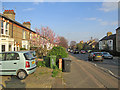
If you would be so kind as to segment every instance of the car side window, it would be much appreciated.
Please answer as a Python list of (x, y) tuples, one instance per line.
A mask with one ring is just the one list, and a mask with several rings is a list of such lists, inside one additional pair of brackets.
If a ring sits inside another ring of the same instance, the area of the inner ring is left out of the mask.
[(20, 60), (19, 54), (17, 53), (6, 53), (6, 58), (7, 62), (9, 60)]
[(4, 61), (5, 59), (5, 53), (0, 53), (0, 61)]

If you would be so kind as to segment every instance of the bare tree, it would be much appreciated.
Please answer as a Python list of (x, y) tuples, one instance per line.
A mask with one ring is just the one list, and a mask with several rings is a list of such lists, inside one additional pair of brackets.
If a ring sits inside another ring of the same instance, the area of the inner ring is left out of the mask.
[(66, 38), (64, 37), (59, 37), (60, 41), (61, 42), (57, 45), (64, 47), (64, 48), (68, 48), (68, 42)]

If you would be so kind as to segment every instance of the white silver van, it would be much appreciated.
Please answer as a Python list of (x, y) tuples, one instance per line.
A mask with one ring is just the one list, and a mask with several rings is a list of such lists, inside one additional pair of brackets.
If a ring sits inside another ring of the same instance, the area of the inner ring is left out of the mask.
[(21, 80), (26, 78), (28, 74), (32, 74), (31, 73), (35, 72), (36, 68), (35, 58), (33, 56), (29, 51), (21, 51), (17, 52), (4, 52), (0, 53), (0, 68), (1, 66), (0, 71), (0, 75), (16, 75), (20, 80), (21, 78)]

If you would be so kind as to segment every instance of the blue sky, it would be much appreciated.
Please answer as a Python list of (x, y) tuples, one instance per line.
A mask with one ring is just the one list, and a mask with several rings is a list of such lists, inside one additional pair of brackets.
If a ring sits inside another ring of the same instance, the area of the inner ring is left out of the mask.
[(54, 32), (60, 36), (64, 36), (69, 42), (73, 40), (77, 42), (78, 42), (81, 40), (82, 40), (86, 41), (90, 39), (90, 37), (96, 38), (100, 39), (105, 36), (108, 31), (115, 33), (115, 29), (117, 28), (118, 18), (118, 12), (117, 3), (113, 3), (97, 2), (39, 2), (41, 3), (35, 2), (5, 2), (1, 4), (4, 8), (5, 9), (14, 9), (16, 12), (16, 21), (22, 23), (25, 21), (30, 21), (32, 30), (34, 30), (36, 27), (39, 28), (42, 26), (47, 26), (51, 28)]

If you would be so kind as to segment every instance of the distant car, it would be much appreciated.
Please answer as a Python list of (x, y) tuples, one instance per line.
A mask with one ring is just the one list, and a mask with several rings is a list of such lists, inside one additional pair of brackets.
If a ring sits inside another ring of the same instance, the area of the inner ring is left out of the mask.
[(70, 48), (68, 48), (67, 51), (70, 52)]
[(87, 53), (91, 53), (93, 51), (91, 50), (87, 50)]
[(81, 50), (81, 54), (85, 54), (87, 52), (85, 50)]
[(104, 59), (113, 59), (113, 56), (111, 55), (109, 54), (111, 53), (105, 52), (101, 52), (103, 56)]
[(72, 52), (75, 54), (79, 54), (79, 51), (77, 49)]
[(103, 59), (103, 56), (101, 52), (93, 52), (89, 54), (88, 59), (90, 61), (94, 61), (98, 60), (99, 61), (103, 61), (104, 57)]
[(34, 72), (35, 72), (36, 68), (35, 59), (31, 53), (29, 52), (31, 51), (21, 51), (17, 52), (13, 51), (15, 52), (4, 52), (0, 53), (0, 65), (2, 65), (2, 68), (0, 70), (0, 75), (16, 75), (19, 79), (23, 80), (21, 79), (24, 79), (30, 74)]
[(74, 50), (70, 50), (71, 54), (73, 51)]

